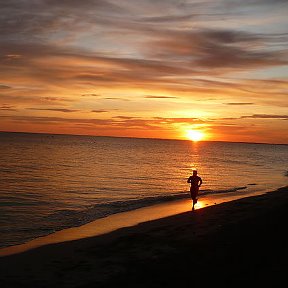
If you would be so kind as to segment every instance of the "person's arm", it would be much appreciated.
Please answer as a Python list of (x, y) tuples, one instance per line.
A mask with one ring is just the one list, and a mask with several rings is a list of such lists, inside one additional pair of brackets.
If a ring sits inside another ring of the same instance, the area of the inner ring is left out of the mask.
[(191, 177), (189, 177), (187, 181), (187, 183), (191, 183)]
[(202, 180), (200, 176), (199, 179), (199, 184), (198, 186), (199, 188), (202, 184)]

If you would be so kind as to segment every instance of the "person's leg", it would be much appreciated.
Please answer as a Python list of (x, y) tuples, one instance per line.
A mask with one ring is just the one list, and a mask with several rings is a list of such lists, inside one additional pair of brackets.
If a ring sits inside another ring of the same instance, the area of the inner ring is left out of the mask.
[(197, 200), (198, 192), (200, 190), (197, 189), (196, 191), (196, 188), (193, 194), (194, 201), (194, 205), (197, 203), (198, 199)]
[(197, 199), (195, 194), (194, 192), (191, 196), (192, 200), (192, 210), (196, 210), (195, 209), (194, 207), (197, 202)]
[(195, 206), (194, 201), (195, 197), (194, 196), (193, 190), (190, 190), (190, 192), (192, 203), (192, 210), (194, 210), (194, 204)]

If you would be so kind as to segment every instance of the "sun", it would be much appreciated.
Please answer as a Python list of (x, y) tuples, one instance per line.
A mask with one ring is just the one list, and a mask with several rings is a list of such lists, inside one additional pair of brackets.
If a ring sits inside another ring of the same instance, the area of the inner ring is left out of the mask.
[(201, 132), (197, 130), (188, 130), (186, 134), (187, 134), (187, 138), (193, 141), (199, 141), (203, 139), (204, 138), (204, 134)]

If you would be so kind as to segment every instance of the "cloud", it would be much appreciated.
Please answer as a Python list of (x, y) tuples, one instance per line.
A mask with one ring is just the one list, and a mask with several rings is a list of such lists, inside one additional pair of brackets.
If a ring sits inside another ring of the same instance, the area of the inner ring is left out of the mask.
[(80, 96), (87, 97), (99, 97), (102, 95), (93, 93), (89, 93), (87, 94), (83, 94)]
[[(139, 58), (115, 57), (86, 52), (70, 47), (35, 43), (26, 43), (1, 46), (0, 52), (4, 54), (12, 50), (22, 55), (21, 59), (0, 63), (0, 77), (7, 79), (15, 79), (15, 83), (30, 83), (34, 85), (44, 83), (49, 86), (53, 83), (74, 87), (78, 85), (103, 87), (120, 86), (137, 88), (141, 87), (160, 88), (165, 88), (171, 91), (187, 91), (205, 93), (223, 93), (224, 89), (237, 89), (247, 94), (254, 93), (267, 93), (267, 91), (252, 91), (258, 87), (253, 85), (249, 92), (249, 83), (244, 80), (238, 82), (210, 80), (204, 78), (208, 76), (218, 76), (218, 74), (227, 74), (239, 69), (249, 70), (259, 66), (264, 67), (283, 64), (286, 60), (276, 50), (263, 55), (262, 51), (255, 59), (256, 52), (240, 45), (258, 40), (259, 36), (253, 36), (254, 34), (241, 32), (238, 36), (237, 32), (217, 30), (216, 31), (202, 30), (193, 32), (173, 31), (165, 31), (157, 41), (152, 41), (151, 45), (159, 45), (158, 49), (153, 49), (152, 58)], [(101, 97), (99, 93), (86, 93), (81, 95), (85, 97)], [(229, 41), (242, 47), (238, 48), (249, 51), (235, 51)], [(208, 69), (211, 67), (219, 62), (219, 69)], [(154, 57), (155, 51), (161, 51), (159, 57)], [(223, 41), (225, 48), (221, 48)], [(225, 49), (232, 49), (229, 53)], [(245, 57), (247, 56), (246, 60), (239, 59)], [(204, 61), (211, 63), (206, 65)], [(271, 61), (272, 57), (276, 62)], [(254, 65), (259, 60), (258, 65)]]
[(218, 120), (230, 120), (247, 119), (280, 119), (284, 120), (288, 119), (288, 115), (284, 115), (266, 114), (254, 114), (250, 115), (246, 115), (238, 117), (234, 117), (216, 118), (210, 119), (211, 121)]
[(10, 86), (0, 84), (0, 90), (12, 89), (11, 88)]
[[(111, 87), (111, 83), (119, 85), (128, 85), (136, 87), (142, 85), (167, 86), (167, 81), (162, 77), (167, 76), (172, 76), (176, 74), (183, 75), (191, 75), (190, 69), (176, 65), (172, 63), (164, 63), (161, 61), (146, 59), (110, 57), (86, 54), (72, 49), (68, 51), (64, 49), (49, 45), (27, 44), (15, 45), (11, 47), (1, 47), (0, 52), (5, 53), (5, 49), (9, 50), (13, 49), (24, 56), (20, 59), (16, 60), (12, 63), (4, 62), (0, 63), (1, 68), (0, 73), (1, 78), (11, 79), (8, 75), (13, 75), (17, 83), (25, 83), (29, 82), (35, 85), (40, 82), (45, 83), (50, 85), (54, 82), (60, 82), (64, 85), (75, 85), (81, 83), (87, 85), (99, 85), (99, 87)], [(97, 97), (101, 95), (95, 93), (81, 94), (88, 97), (93, 96)], [(28, 68), (23, 71), (23, 67)], [(173, 82), (171, 78), (170, 85)], [(98, 67), (96, 69), (90, 67)]]
[(130, 101), (130, 100), (125, 98), (111, 97), (106, 97), (102, 99), (109, 100), (113, 100), (126, 101)]
[(224, 103), (222, 104), (238, 106), (239, 104), (239, 106), (246, 105), (252, 105), (256, 103), (248, 102), (232, 102), (228, 103)]
[(69, 101), (67, 102), (71, 101), (69, 99), (65, 99), (60, 97), (46, 96), (48, 97), (44, 97), (43, 99), (49, 101), (50, 103), (50, 101), (52, 102), (57, 101), (55, 102), (59, 101), (61, 102), (64, 101)]
[(143, 22), (154, 23), (159, 24), (163, 23), (165, 24), (169, 23), (174, 22), (184, 21), (193, 19), (193, 18), (198, 16), (198, 14), (177, 15), (173, 15), (169, 14), (171, 15), (151, 16), (147, 16), (139, 19), (141, 20), (138, 21)]
[(107, 110), (91, 110), (91, 112), (96, 113), (105, 113), (109, 111)]
[(0, 116), (0, 118), (4, 119), (7, 121), (19, 122), (40, 123), (44, 124), (55, 123), (61, 124), (61, 123), (84, 124), (98, 125), (102, 126), (123, 128), (128, 129), (136, 128), (143, 129), (158, 129), (166, 126), (167, 129), (170, 125), (177, 124), (202, 124), (206, 122), (202, 120), (197, 118), (168, 118), (162, 117), (144, 118), (124, 116), (116, 116), (112, 118), (106, 119), (102, 119), (92, 118), (88, 119), (84, 118), (69, 118), (59, 117), (37, 116), (24, 116), (13, 115), (9, 116)]
[(252, 114), (254, 115), (243, 116), (239, 117), (242, 119), (246, 118), (261, 119), (288, 119), (288, 115), (278, 115), (262, 114)]
[(57, 105), (67, 103), (69, 103), (73, 100), (62, 97), (46, 96), (32, 95), (34, 96), (26, 96), (27, 92), (22, 92), (18, 91), (16, 95), (10, 94), (4, 94), (0, 95), (0, 101), (3, 103), (16, 104), (23, 105), (32, 104), (36, 105), (39, 104), (44, 105), (42, 104), (51, 105)]
[(15, 106), (4, 104), (0, 106), (0, 110), (5, 111), (17, 111), (17, 109), (15, 109)]
[(168, 96), (154, 95), (146, 95), (145, 98), (152, 99), (174, 99), (178, 97), (172, 96)]
[(176, 118), (164, 117), (154, 117), (155, 121), (162, 124), (164, 123), (169, 124), (201, 124), (209, 122), (209, 120), (205, 120), (205, 121), (201, 119), (197, 118), (180, 118), (174, 117)]
[(190, 63), (195, 69), (204, 68), (229, 68), (230, 71), (234, 69), (241, 68), (246, 70), (261, 67), (283, 65), (288, 64), (287, 57), (287, 51), (283, 52), (283, 48), (279, 45), (278, 50), (270, 51), (266, 49), (271, 43), (277, 44), (277, 38), (282, 38), (282, 34), (277, 37), (277, 35), (269, 35), (232, 30), (226, 30), (220, 29), (216, 30), (206, 29), (199, 29), (201, 30), (187, 31), (171, 30), (159, 35), (159, 39), (154, 41), (149, 48), (149, 54), (165, 59), (174, 59), (180, 61), (185, 61), (186, 64)]
[[(287, 0), (251, 0), (246, 4), (248, 4), (252, 6), (256, 5), (256, 6), (265, 4), (266, 5), (274, 5), (272, 6), (279, 4), (287, 4)], [(240, 6), (244, 3), (240, 0), (235, 0), (233, 1), (235, 5), (238, 5)]]
[(44, 111), (48, 111), (63, 112), (65, 113), (78, 112), (79, 110), (72, 109), (62, 108), (27, 108), (25, 109), (31, 110)]
[[(72, 83), (93, 83), (104, 87), (111, 83), (119, 84), (128, 84), (136, 86), (147, 85), (170, 87), (180, 84), (183, 89), (188, 89), (188, 77), (211, 74), (228, 73), (234, 70), (241, 69), (247, 70), (262, 67), (287, 64), (287, 54), (280, 50), (279, 39), (286, 38), (285, 35), (256, 33), (227, 29), (198, 27), (191, 29), (176, 26), (167, 28), (154, 25), (137, 25), (144, 19), (154, 22), (174, 23), (176, 20), (187, 21), (195, 16), (207, 17), (211, 14), (219, 18), (219, 11), (213, 12), (213, 5), (205, 0), (203, 4), (197, 3), (180, 3), (160, 1), (156, 4), (149, 1), (136, 5), (132, 2), (120, 1), (94, 1), (90, 0), (78, 1), (39, 1), (33, 5), (28, 0), (19, 2), (14, 0), (2, 5), (3, 24), (10, 23), (10, 25), (2, 25), (4, 35), (1, 39), (1, 55), (21, 55), (20, 59), (12, 59), (2, 62), (3, 70), (6, 74), (17, 75), (22, 67), (30, 68), (21, 71), (21, 77), (26, 76), (26, 82), (33, 77), (34, 81), (61, 82), (65, 85)], [(113, 42), (111, 36), (125, 30), (127, 36), (121, 38), (115, 37), (115, 42), (126, 48), (127, 52), (105, 52), (112, 49)], [(79, 35), (80, 40), (58, 44), (62, 35), (65, 40), (65, 33)], [(99, 33), (98, 23), (107, 21), (103, 33)], [(169, 9), (171, 16), (161, 12), (163, 7)], [(159, 12), (150, 14), (157, 5)], [(135, 35), (142, 39), (139, 44), (135, 39)], [(31, 37), (27, 38), (27, 34), (37, 36)], [(143, 14), (139, 13), (139, 5)], [(270, 44), (273, 49), (269, 51)], [(98, 39), (95, 44), (93, 39)]]
[(0, 116), (3, 119), (9, 120), (15, 122), (27, 122), (32, 124), (35, 123), (40, 123), (44, 124), (51, 123), (57, 124), (64, 123), (76, 123), (80, 124), (81, 123), (86, 124), (84, 123), (99, 125), (110, 125), (111, 121), (108, 119), (91, 119), (71, 118), (58, 117), (38, 116), (17, 116), (13, 115), (15, 116)]
[(117, 119), (127, 120), (140, 118), (141, 117), (136, 117), (128, 116), (118, 115), (120, 116), (115, 116), (112, 118), (119, 118)]
[[(43, 37), (58, 30), (68, 33), (71, 26), (79, 29), (83, 27), (83, 23), (87, 24), (93, 20), (94, 24), (103, 21), (103, 17), (107, 17), (121, 13), (121, 14), (125, 14), (125, 10), (110, 1), (100, 0), (82, 0), (81, 2), (76, 0), (65, 0), (61, 1), (53, 0), (39, 0), (31, 5), (31, 0), (24, 0), (20, 1), (14, 0), (10, 0), (5, 3), (1, 3), (0, 10), (2, 21), (5, 25), (1, 25), (0, 32), (2, 36), (13, 40), (17, 34), (20, 41), (24, 39), (24, 37), (28, 36), (33, 40), (46, 39)], [(74, 33), (75, 31), (70, 30), (70, 33)]]

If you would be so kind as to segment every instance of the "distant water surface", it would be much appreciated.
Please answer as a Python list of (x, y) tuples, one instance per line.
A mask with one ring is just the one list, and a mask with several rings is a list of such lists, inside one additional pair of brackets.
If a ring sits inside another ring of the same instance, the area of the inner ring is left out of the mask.
[(36, 237), (48, 234), (61, 229), (77, 226), (114, 213), (130, 210), (165, 201), (187, 197), (189, 188), (186, 180), (195, 167), (203, 180), (202, 190), (203, 194), (228, 193), (244, 193), (272, 190), (287, 184), (288, 145), (278, 145), (214, 142), (201, 142), (195, 143), (188, 141), (82, 136), (17, 133), (0, 133), (1, 166), (0, 171), (0, 200), (1, 206), (0, 225), (1, 247), (23, 243)]

